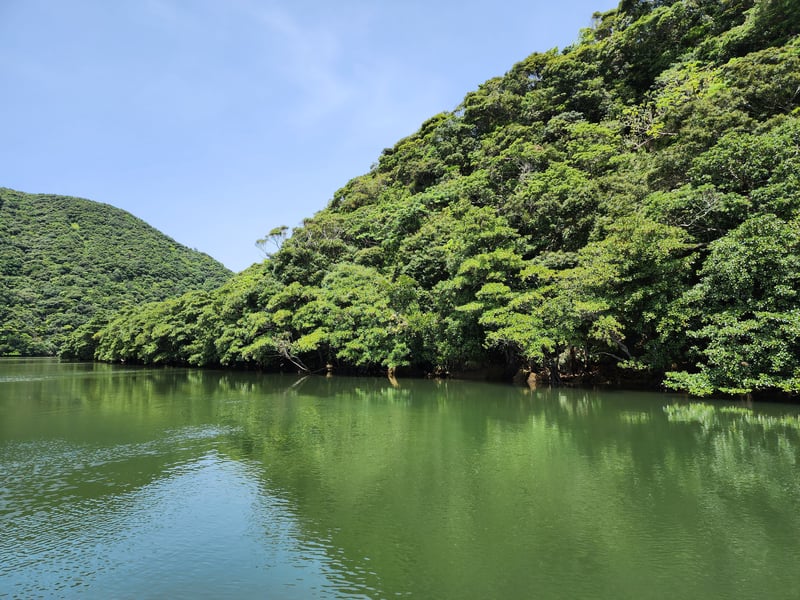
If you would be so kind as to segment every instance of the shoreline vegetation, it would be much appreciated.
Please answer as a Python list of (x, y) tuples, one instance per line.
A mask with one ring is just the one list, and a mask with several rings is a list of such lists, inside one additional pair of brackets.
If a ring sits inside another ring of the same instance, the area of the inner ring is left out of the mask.
[(116, 362), (323, 372), (456, 374), (484, 370), (510, 378), (524, 372), (555, 386), (578, 380), (640, 382), (697, 396), (774, 394), (797, 400), (800, 394), (800, 14), (793, 0), (623, 0), (617, 9), (598, 14), (572, 47), (533, 54), (468, 94), (455, 110), (433, 116), (414, 134), (385, 149), (369, 172), (353, 179), (334, 194), (327, 207), (292, 230), (277, 227), (257, 242), (266, 259), (227, 280), (221, 287), (189, 291), (154, 303), (133, 305), (78, 324), (57, 348), (61, 357)]

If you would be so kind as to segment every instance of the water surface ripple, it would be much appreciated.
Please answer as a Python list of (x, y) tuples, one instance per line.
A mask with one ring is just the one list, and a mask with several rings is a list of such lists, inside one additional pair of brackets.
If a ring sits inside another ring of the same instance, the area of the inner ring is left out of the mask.
[(0, 598), (391, 598), (800, 598), (796, 566), (800, 557), (800, 420), (795, 406), (692, 402), (666, 395), (572, 390), (542, 390), (460, 382), (401, 381), (398, 386), (382, 379), (312, 378), (67, 364), (50, 361), (0, 360)]

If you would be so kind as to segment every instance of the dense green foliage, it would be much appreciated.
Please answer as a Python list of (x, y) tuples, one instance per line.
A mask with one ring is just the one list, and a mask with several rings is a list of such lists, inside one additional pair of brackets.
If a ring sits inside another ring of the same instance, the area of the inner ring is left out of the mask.
[(57, 352), (91, 359), (91, 335), (119, 308), (178, 295), (194, 288), (214, 289), (228, 279), (230, 272), (208, 256), (182, 246), (126, 212), (107, 205), (70, 197), (26, 194), (0, 187), (0, 355), (51, 355)]
[(623, 0), (618, 9), (595, 15), (595, 21), (569, 49), (534, 54), (467, 95), (457, 110), (432, 117), (414, 134), (384, 151), (370, 172), (347, 183), (324, 209), (283, 240), (283, 230), (270, 233), (281, 249), (213, 294), (196, 293), (124, 314), (99, 333), (97, 356), (102, 359), (273, 367), (292, 364), (312, 370), (326, 365), (363, 369), (412, 367), (446, 372), (481, 367), (532, 370), (555, 381), (567, 375), (642, 378), (700, 394), (775, 389), (800, 391), (800, 13), (794, 0)]

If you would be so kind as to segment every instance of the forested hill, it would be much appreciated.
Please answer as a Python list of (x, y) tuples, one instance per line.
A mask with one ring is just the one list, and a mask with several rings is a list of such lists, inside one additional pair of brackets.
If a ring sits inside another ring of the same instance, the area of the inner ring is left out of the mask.
[(51, 355), (60, 350), (66, 336), (91, 320), (95, 331), (114, 310), (144, 302), (164, 299), (197, 288), (212, 289), (220, 286), (232, 275), (226, 268), (206, 255), (182, 246), (129, 213), (108, 205), (71, 197), (27, 194), (0, 187), (0, 355)]
[(328, 207), (285, 236), (279, 228), (265, 238), (281, 249), (211, 294), (197, 292), (127, 313), (109, 324), (91, 342), (99, 359), (291, 368), (380, 369), (410, 366), (435, 373), (487, 367), (509, 373), (526, 368), (554, 382), (567, 377), (641, 378), (697, 393), (800, 389), (800, 13), (796, 0), (623, 0), (618, 9), (599, 15), (570, 48), (533, 54), (468, 94), (454, 111), (433, 116), (414, 134), (384, 151), (372, 169), (337, 191)]

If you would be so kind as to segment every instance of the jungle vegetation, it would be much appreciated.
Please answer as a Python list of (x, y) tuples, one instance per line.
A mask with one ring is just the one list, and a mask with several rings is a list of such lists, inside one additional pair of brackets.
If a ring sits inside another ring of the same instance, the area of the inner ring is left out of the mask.
[(276, 369), (400, 370), (451, 373), (480, 368), (509, 374), (521, 369), (556, 382), (567, 378), (640, 379), (699, 395), (767, 390), (800, 393), (800, 11), (795, 0), (623, 0), (617, 9), (598, 14), (572, 46), (533, 54), (468, 94), (454, 111), (432, 116), (414, 134), (385, 149), (369, 172), (353, 179), (334, 194), (327, 207), (290, 232), (278, 227), (259, 243), (275, 251), (216, 290), (195, 290), (159, 303), (129, 307), (91, 336), (71, 340), (70, 351), (102, 360)]
[[(20, 356), (53, 355), (73, 347), (66, 340), (71, 335), (91, 335), (119, 309), (147, 302), (165, 299), (196, 288), (214, 289), (225, 282), (231, 274), (226, 268), (205, 254), (184, 247), (128, 213), (108, 205), (71, 197), (23, 193), (0, 187), (0, 356)], [(92, 358), (91, 353), (81, 354), (76, 356)]]

